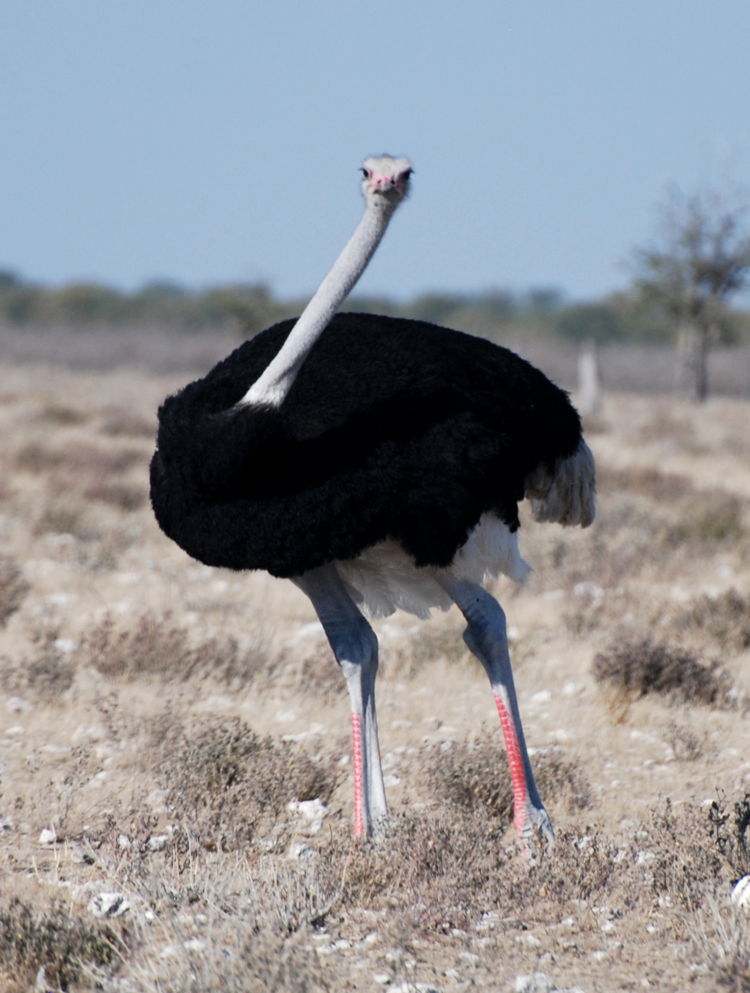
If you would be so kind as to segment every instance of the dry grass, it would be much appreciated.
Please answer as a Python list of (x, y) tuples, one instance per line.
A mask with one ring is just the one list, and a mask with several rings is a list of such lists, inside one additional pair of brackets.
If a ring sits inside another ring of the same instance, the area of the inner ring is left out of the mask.
[(606, 651), (596, 655), (592, 668), (595, 679), (626, 699), (636, 699), (651, 693), (661, 694), (674, 703), (689, 705), (697, 703), (716, 706), (730, 706), (732, 685), (727, 674), (721, 671), (717, 662), (707, 664), (698, 660), (693, 654), (646, 638), (636, 641), (617, 641)]
[(705, 640), (727, 653), (738, 653), (750, 647), (750, 598), (744, 596), (734, 587), (714, 596), (704, 594), (691, 601), (687, 606), (675, 610), (670, 622), (670, 628), (675, 631), (686, 631), (703, 636)]
[[(510, 780), (503, 767), (505, 759), (496, 740), (498, 731), (493, 734), (488, 730), (480, 741), (456, 742), (449, 741), (427, 747), (423, 760), (429, 793), (435, 800), (466, 811), (476, 812), (505, 826), (512, 822), (513, 798)], [(590, 788), (580, 770), (564, 756), (559, 748), (554, 748), (534, 756), (534, 772), (539, 790), (547, 802), (556, 806), (565, 804), (569, 810), (582, 810), (591, 804)]]
[(145, 677), (167, 682), (206, 678), (229, 684), (234, 683), (248, 685), (258, 672), (268, 667), (267, 657), (262, 644), (255, 644), (254, 650), (242, 651), (236, 639), (230, 636), (218, 635), (196, 641), (195, 635), (175, 621), (168, 611), (159, 615), (147, 611), (123, 625), (108, 613), (82, 635), (76, 654), (77, 665), (92, 668), (109, 678), (129, 681)]
[[(289, 584), (199, 567), (164, 539), (150, 516), (146, 479), (158, 401), (185, 378), (110, 371), (99, 375), (12, 365), (4, 371), (0, 423), (4, 439), (0, 516), (4, 545), (0, 569), (0, 834), (0, 988), (135, 993), (258, 991), (521, 989), (533, 973), (539, 988), (592, 991), (748, 989), (750, 921), (728, 902), (732, 882), (749, 871), (750, 767), (747, 720), (750, 583), (747, 403), (717, 399), (699, 410), (663, 397), (608, 396), (591, 439), (600, 465), (600, 520), (585, 533), (524, 522), (521, 546), (536, 572), (523, 589), (497, 584), (508, 618), (517, 684), (540, 790), (555, 823), (557, 842), (523, 866), (509, 827), (511, 792), (501, 735), (484, 674), (461, 641), (462, 619), (451, 614), (426, 624), (398, 616), (376, 624), (382, 647), (378, 713), (393, 820), (383, 840), (363, 845), (352, 840), (347, 699), (343, 680), (306, 602)], [(91, 898), (116, 891), (128, 904), (119, 917), (96, 918)]]
[(31, 989), (69, 989), (94, 971), (98, 974), (104, 967), (108, 970), (128, 951), (122, 936), (109, 927), (85, 918), (71, 915), (63, 903), (53, 903), (44, 910), (31, 906), (16, 898), (11, 898), (4, 906), (0, 906), (0, 975), (4, 974), (7, 993), (23, 993)]
[(23, 576), (22, 570), (14, 560), (4, 557), (0, 557), (0, 626), (6, 624), (11, 615), (17, 611), (30, 588)]
[(329, 802), (339, 777), (331, 760), (316, 760), (297, 747), (279, 744), (268, 737), (262, 738), (237, 718), (230, 720), (215, 719), (187, 728), (173, 722), (168, 714), (153, 727), (152, 753), (158, 755), (156, 775), (165, 792), (166, 802), (175, 819), (175, 843), (186, 850), (196, 844), (209, 850), (232, 851), (251, 843), (262, 828), (271, 834), (270, 844), (283, 848), (289, 834), (279, 822), (290, 802), (318, 799)]

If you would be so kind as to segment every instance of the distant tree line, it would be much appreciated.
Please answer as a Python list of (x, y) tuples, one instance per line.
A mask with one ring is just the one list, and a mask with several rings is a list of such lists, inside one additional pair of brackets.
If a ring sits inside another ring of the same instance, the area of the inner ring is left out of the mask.
[[(52, 325), (90, 327), (157, 326), (185, 330), (208, 330), (235, 326), (242, 335), (251, 335), (274, 322), (298, 314), (306, 300), (279, 300), (264, 283), (238, 283), (191, 290), (169, 281), (152, 281), (131, 293), (96, 282), (76, 282), (54, 287), (31, 282), (11, 271), (0, 271), (0, 324), (19, 328)], [(572, 341), (620, 342), (669, 341), (674, 337), (674, 319), (668, 301), (635, 288), (591, 302), (568, 303), (561, 292), (553, 288), (535, 288), (521, 292), (499, 289), (476, 293), (427, 293), (402, 303), (389, 298), (353, 297), (345, 308), (432, 321), (500, 340), (513, 330), (559, 336)], [(736, 320), (725, 319), (720, 326), (724, 341), (744, 337), (745, 315), (736, 315)]]
[[(500, 341), (521, 333), (552, 336), (586, 344), (593, 362), (592, 344), (639, 342), (675, 342), (684, 381), (694, 399), (701, 401), (709, 395), (709, 354), (714, 345), (750, 341), (750, 313), (730, 306), (731, 300), (750, 288), (750, 194), (724, 185), (687, 194), (675, 187), (668, 190), (659, 210), (656, 238), (632, 251), (630, 288), (594, 301), (568, 303), (558, 289), (541, 287), (522, 292), (498, 289), (477, 293), (432, 292), (403, 303), (387, 298), (352, 297), (345, 309), (431, 321)], [(103, 327), (142, 326), (194, 330), (234, 327), (244, 338), (279, 320), (299, 314), (306, 300), (278, 300), (265, 283), (239, 283), (192, 290), (167, 280), (151, 281), (132, 293), (94, 282), (77, 282), (49, 288), (26, 280), (11, 270), (0, 270), (0, 327), (58, 326)]]

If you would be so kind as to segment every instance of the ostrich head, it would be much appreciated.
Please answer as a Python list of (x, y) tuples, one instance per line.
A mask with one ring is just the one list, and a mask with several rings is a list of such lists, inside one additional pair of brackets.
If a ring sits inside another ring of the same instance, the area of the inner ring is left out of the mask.
[(409, 182), (414, 168), (406, 157), (394, 157), (385, 154), (380, 156), (368, 157), (363, 163), (361, 170), (363, 174), (362, 191), (367, 203), (392, 210), (409, 194)]

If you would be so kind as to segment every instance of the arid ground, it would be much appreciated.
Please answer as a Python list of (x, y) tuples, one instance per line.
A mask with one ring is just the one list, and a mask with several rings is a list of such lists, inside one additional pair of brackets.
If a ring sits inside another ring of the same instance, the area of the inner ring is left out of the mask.
[(393, 824), (382, 842), (365, 846), (352, 840), (348, 708), (344, 684), (308, 604), (292, 585), (258, 574), (231, 574), (192, 562), (159, 532), (148, 505), (147, 473), (159, 400), (193, 374), (117, 366), (89, 372), (37, 358), (7, 364), (0, 378), (0, 991), (101, 990), (121, 993), (371, 991), (750, 991), (750, 915), (729, 900), (733, 883), (750, 868), (750, 401), (722, 398), (697, 407), (670, 395), (609, 392), (587, 431), (600, 468), (600, 514), (592, 529), (574, 532), (524, 519), (522, 549), (536, 571), (524, 588), (496, 585), (509, 621), (515, 673), (528, 742), (558, 841), (524, 867), (510, 825), (510, 787), (500, 731), (485, 675), (463, 645), (461, 619), (453, 612), (422, 622), (403, 614), (375, 623), (383, 650), (377, 703)]

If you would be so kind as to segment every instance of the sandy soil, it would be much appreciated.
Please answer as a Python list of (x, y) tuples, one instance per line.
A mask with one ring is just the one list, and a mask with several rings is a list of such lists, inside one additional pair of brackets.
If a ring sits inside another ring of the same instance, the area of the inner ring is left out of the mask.
[[(721, 399), (697, 408), (674, 398), (611, 394), (588, 432), (601, 471), (600, 520), (586, 533), (524, 523), (522, 547), (536, 572), (522, 590), (503, 582), (495, 589), (508, 615), (522, 715), (536, 762), (555, 755), (564, 765), (544, 798), (561, 841), (528, 870), (521, 866), (505, 812), (452, 807), (439, 755), (480, 756), (496, 748), (498, 784), (508, 780), (494, 708), (483, 674), (461, 644), (461, 620), (451, 612), (424, 623), (403, 614), (375, 623), (383, 651), (378, 713), (395, 834), (373, 850), (360, 851), (348, 836), (351, 812), (346, 692), (308, 603), (292, 586), (261, 575), (232, 574), (191, 562), (158, 531), (147, 502), (146, 477), (158, 401), (186, 377), (121, 369), (93, 373), (27, 363), (4, 369), (0, 383), (0, 610), (6, 614), (0, 632), (0, 751), (3, 890), (0, 899), (0, 972), (2, 989), (211, 990), (625, 990), (750, 990), (750, 919), (732, 908), (728, 892), (750, 861), (733, 818), (750, 791), (750, 620), (750, 402)], [(241, 762), (234, 780), (216, 783), (185, 743), (230, 726), (270, 737), (278, 753), (295, 749), (329, 771), (325, 806), (311, 822), (280, 793), (286, 773), (268, 772), (267, 800), (281, 809), (270, 822)], [(597, 655), (644, 664), (645, 644), (678, 653), (722, 678), (714, 698), (704, 703), (678, 682), (670, 693), (629, 691), (598, 682), (592, 667)], [(405, 872), (419, 846), (442, 850), (440, 868)], [(191, 761), (197, 782), (213, 782), (210, 816), (190, 792)], [(92, 899), (118, 893), (126, 904), (102, 916)], [(711, 824), (711, 803), (728, 816), (722, 842)], [(238, 802), (259, 803), (256, 827), (244, 820)], [(461, 839), (475, 838), (477, 851), (457, 857)]]

